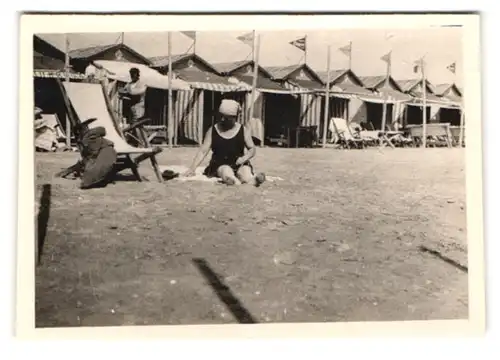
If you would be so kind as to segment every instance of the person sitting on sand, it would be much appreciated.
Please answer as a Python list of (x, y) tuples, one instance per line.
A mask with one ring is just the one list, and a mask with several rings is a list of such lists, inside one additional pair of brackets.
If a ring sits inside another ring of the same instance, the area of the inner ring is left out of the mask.
[[(204, 171), (204, 175), (208, 177), (219, 177), (226, 185), (234, 185), (240, 182), (244, 184), (251, 184), (255, 186), (259, 186), (265, 181), (265, 177), (264, 173), (254, 174), (253, 168), (250, 160), (256, 155), (256, 149), (253, 141), (250, 132), (237, 122), (241, 109), (240, 104), (233, 100), (225, 99), (220, 103), (219, 111), (222, 119), (209, 129), (202, 144), (191, 165), (184, 176), (194, 176), (196, 168), (200, 165), (210, 150), (212, 151), (212, 156), (209, 164)], [(245, 148), (248, 150), (245, 155)]]

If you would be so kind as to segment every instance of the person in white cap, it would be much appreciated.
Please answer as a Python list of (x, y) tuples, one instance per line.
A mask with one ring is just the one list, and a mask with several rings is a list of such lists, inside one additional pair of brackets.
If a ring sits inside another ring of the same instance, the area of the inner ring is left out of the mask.
[[(226, 185), (234, 185), (238, 183), (249, 184), (259, 186), (265, 181), (265, 177), (264, 173), (255, 174), (250, 160), (255, 156), (256, 150), (250, 132), (245, 130), (244, 126), (238, 123), (237, 120), (241, 110), (240, 104), (234, 100), (223, 99), (218, 110), (222, 119), (209, 129), (201, 146), (190, 167), (184, 176), (195, 176), (195, 170), (202, 162), (211, 149), (212, 157), (209, 164), (203, 173), (209, 177), (219, 177)], [(248, 151), (245, 154), (245, 147)]]

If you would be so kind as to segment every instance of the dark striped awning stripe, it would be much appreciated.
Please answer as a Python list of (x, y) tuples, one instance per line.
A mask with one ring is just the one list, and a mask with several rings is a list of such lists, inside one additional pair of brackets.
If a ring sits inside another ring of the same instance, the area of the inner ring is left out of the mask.
[(252, 87), (243, 82), (234, 85), (230, 84), (211, 83), (207, 82), (188, 82), (192, 88), (205, 90), (217, 92), (242, 92), (251, 91)]
[[(55, 78), (64, 79), (66, 78), (66, 74), (64, 71), (50, 70), (34, 70), (32, 75), (36, 78)], [(71, 72), (69, 74), (69, 78), (73, 80), (82, 80), (86, 79), (86, 75), (77, 73)]]

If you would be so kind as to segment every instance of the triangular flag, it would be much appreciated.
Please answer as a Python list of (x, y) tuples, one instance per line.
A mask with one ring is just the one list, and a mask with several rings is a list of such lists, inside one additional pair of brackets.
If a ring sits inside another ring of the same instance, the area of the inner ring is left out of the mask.
[(344, 46), (340, 48), (339, 47), (339, 52), (340, 51), (344, 54), (349, 57), (350, 55), (351, 57), (351, 53), (352, 49), (351, 43), (348, 45)]
[(191, 39), (194, 40), (196, 40), (196, 31), (181, 31), (181, 33), (185, 35)]
[(456, 70), (456, 63), (453, 63), (447, 66), (447, 70), (448, 70), (454, 74), (455, 74)]
[(297, 48), (305, 52), (306, 52), (306, 37), (305, 37), (289, 42), (290, 45), (292, 45)]
[(386, 54), (381, 57), (381, 60), (389, 64), (391, 61), (391, 53), (393, 52), (390, 52)]
[(417, 60), (414, 64), (413, 69), (414, 73), (418, 73), (421, 69), (423, 65), (423, 59), (421, 59)]
[(253, 40), (254, 36), (253, 32), (251, 32), (237, 37), (238, 40), (242, 42), (251, 47), (253, 47)]

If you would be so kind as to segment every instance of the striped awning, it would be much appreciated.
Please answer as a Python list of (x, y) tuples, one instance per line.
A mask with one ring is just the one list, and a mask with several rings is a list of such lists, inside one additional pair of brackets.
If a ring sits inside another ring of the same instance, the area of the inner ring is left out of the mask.
[[(445, 108), (458, 109), (462, 107), (462, 104), (458, 102), (446, 101), (441, 100), (441, 99), (437, 100), (431, 99), (426, 99), (426, 106), (437, 105), (440, 107)], [(419, 106), (423, 106), (423, 100), (424, 99), (416, 98), (409, 102), (410, 105)]]
[[(34, 70), (32, 75), (36, 78), (55, 78), (64, 79), (66, 78), (66, 74), (64, 71), (54, 70)], [(73, 72), (69, 72), (69, 79), (74, 80), (83, 80), (87, 77), (83, 74)]]
[(295, 84), (290, 83), (290, 82), (287, 81), (283, 83), (283, 85), (286, 89), (290, 91), (290, 94), (312, 94), (320, 92), (316, 90), (312, 90), (305, 88), (304, 88)]
[(252, 90), (252, 87), (242, 82), (237, 84), (224, 84), (220, 83), (202, 82), (191, 82), (187, 81), (190, 86), (195, 89), (199, 89), (217, 92), (223, 92), (221, 93), (230, 92), (247, 92)]
[(228, 92), (248, 92), (252, 90), (252, 87), (244, 82), (236, 78), (229, 78), (225, 77), (195, 68), (189, 68), (185, 69), (174, 70), (179, 78), (186, 82), (194, 89), (199, 89), (217, 92), (227, 93)]

